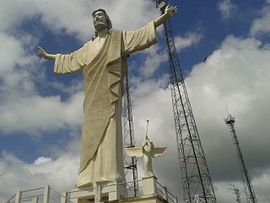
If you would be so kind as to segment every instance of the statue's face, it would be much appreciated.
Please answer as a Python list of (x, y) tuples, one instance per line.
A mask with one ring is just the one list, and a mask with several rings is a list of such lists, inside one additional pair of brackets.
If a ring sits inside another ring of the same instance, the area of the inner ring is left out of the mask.
[(105, 14), (101, 11), (98, 11), (94, 13), (93, 18), (94, 28), (95, 26), (96, 31), (100, 31), (106, 29), (107, 27), (107, 22)]

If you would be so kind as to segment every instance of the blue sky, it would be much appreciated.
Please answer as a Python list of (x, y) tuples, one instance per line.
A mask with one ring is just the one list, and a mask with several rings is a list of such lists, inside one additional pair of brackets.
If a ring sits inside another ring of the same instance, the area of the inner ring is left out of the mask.
[[(0, 202), (4, 202), (20, 188), (30, 188), (49, 184), (60, 193), (73, 187), (79, 164), (80, 140), (80, 131), (82, 120), (83, 85), (81, 75), (57, 76), (53, 74), (53, 63), (44, 61), (36, 56), (37, 47), (41, 46), (50, 53), (69, 53), (79, 48), (93, 36), (92, 20), (90, 13), (97, 8), (105, 8), (110, 16), (115, 29), (128, 30), (139, 28), (159, 15), (152, 1), (142, 0), (133, 1), (129, 0), (80, 0), (76, 1), (52, 0), (14, 0), (1, 2), (0, 11), (0, 40), (2, 49), (0, 51), (0, 169), (6, 173), (0, 180)], [(255, 0), (237, 1), (231, 0), (201, 1), (197, 0), (183, 1), (174, 0), (170, 3), (178, 6), (178, 12), (171, 21), (175, 37), (175, 42), (181, 64), (186, 76), (187, 87), (213, 181), (218, 201), (222, 203), (232, 202), (235, 198), (229, 188), (231, 183), (242, 189), (239, 168), (229, 130), (222, 119), (226, 116), (226, 106), (236, 118), (236, 126), (241, 146), (259, 202), (265, 203), (270, 201), (269, 190), (270, 186), (269, 133), (270, 111), (268, 105), (270, 101), (269, 83), (270, 75), (270, 0)], [(163, 30), (159, 27), (158, 32), (159, 36), (157, 44), (149, 49), (129, 57), (129, 66), (135, 126), (136, 144), (140, 145), (145, 134), (146, 119), (150, 120), (149, 137), (158, 145), (165, 145), (169, 147), (168, 158), (155, 160), (155, 172), (160, 181), (181, 198), (180, 172), (178, 167), (173, 118), (168, 80), (166, 47), (164, 45)], [(242, 201), (246, 200), (242, 190)]]

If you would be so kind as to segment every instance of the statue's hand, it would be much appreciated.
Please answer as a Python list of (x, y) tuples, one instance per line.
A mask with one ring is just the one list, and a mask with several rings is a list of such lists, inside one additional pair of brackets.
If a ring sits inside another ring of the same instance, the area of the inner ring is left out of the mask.
[(160, 4), (160, 8), (162, 11), (162, 13), (164, 9), (164, 11), (163, 15), (162, 15), (158, 18), (154, 20), (154, 24), (156, 28), (157, 27), (169, 20), (177, 11), (177, 6), (171, 6), (167, 5), (164, 3), (165, 4)]
[(165, 9), (165, 13), (171, 16), (173, 16), (177, 11), (177, 6), (173, 6), (167, 5)]
[(42, 58), (46, 59), (47, 53), (42, 47), (38, 47), (38, 50), (37, 55), (41, 58)]

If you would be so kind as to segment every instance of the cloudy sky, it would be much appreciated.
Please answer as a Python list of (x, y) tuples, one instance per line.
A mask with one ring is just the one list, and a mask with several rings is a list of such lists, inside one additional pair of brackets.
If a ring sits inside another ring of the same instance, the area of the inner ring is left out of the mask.
[[(0, 5), (0, 172), (5, 174), (0, 178), (0, 203), (4, 202), (19, 189), (28, 189), (50, 184), (56, 192), (70, 191), (73, 187), (79, 164), (80, 140), (83, 96), (81, 75), (57, 76), (53, 74), (53, 63), (39, 59), (36, 55), (37, 47), (41, 46), (51, 53), (69, 53), (77, 49), (93, 36), (92, 20), (90, 14), (96, 8), (105, 8), (110, 16), (115, 29), (130, 30), (138, 28), (159, 15), (151, 0), (73, 0), (1, 0)], [(270, 90), (270, 0), (251, 0), (241, 1), (227, 0), (205, 1), (198, 0), (180, 1), (175, 0), (170, 3), (178, 6), (178, 13), (171, 19), (179, 58), (185, 75), (189, 96), (212, 178), (218, 202), (223, 203), (235, 202), (235, 197), (230, 189), (232, 184), (241, 190), (242, 203), (245, 199), (239, 166), (229, 130), (223, 120), (227, 115), (226, 106), (236, 119), (236, 128), (248, 170), (259, 202), (270, 203), (269, 189), (270, 185), (270, 134)], [(146, 127), (146, 120), (150, 119), (149, 136), (157, 145), (164, 145), (168, 147), (167, 157), (156, 159), (154, 165), (158, 180), (181, 199), (182, 189), (176, 148), (173, 116), (168, 78), (167, 58), (162, 28), (158, 29), (159, 41), (155, 46), (143, 52), (135, 54), (129, 60), (129, 64), (136, 142), (139, 146), (144, 138)]]

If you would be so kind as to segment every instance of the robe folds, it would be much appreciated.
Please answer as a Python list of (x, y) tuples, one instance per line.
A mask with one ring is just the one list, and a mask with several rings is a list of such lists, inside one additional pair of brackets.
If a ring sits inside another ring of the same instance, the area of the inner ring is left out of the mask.
[(93, 186), (93, 184), (104, 183), (115, 181), (124, 181), (123, 150), (121, 123), (121, 100), (123, 92), (122, 87), (123, 79), (127, 71), (127, 57), (131, 54), (149, 47), (156, 42), (156, 35), (154, 22), (152, 21), (145, 26), (135, 31), (126, 31), (110, 30), (104, 38), (98, 37), (92, 41), (87, 42), (82, 48), (68, 55), (57, 54), (54, 66), (54, 72), (58, 74), (67, 74), (77, 72), (82, 72), (84, 81), (84, 92), (85, 96), (83, 109), (84, 115), (84, 120), (82, 128), (82, 139), (79, 174), (76, 183), (77, 188), (84, 188)]

